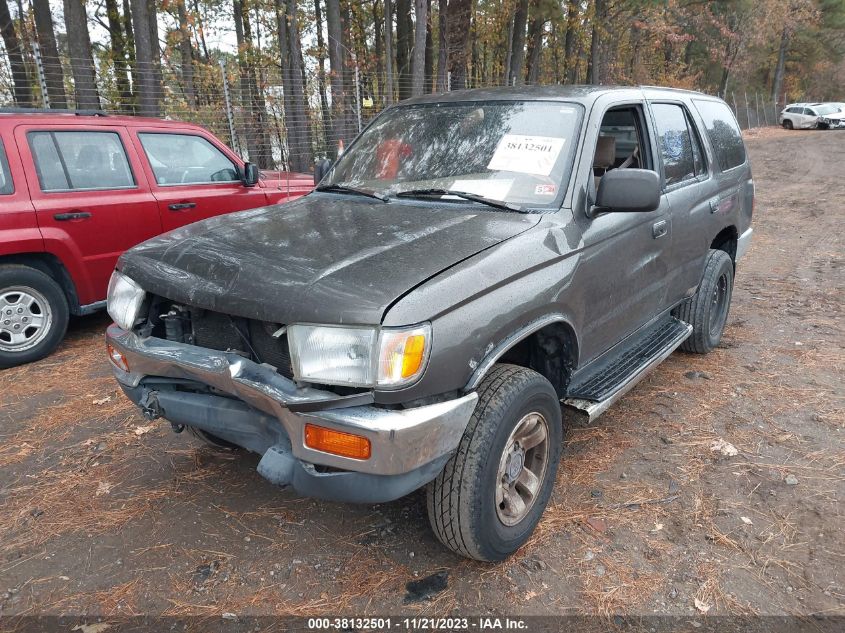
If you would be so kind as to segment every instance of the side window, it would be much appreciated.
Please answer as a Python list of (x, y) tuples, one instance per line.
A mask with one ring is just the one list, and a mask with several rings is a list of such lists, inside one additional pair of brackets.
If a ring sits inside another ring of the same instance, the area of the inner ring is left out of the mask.
[(222, 152), (203, 137), (186, 134), (156, 133), (140, 133), (139, 137), (156, 179), (158, 185), (173, 185), (239, 181), (239, 176), (234, 164)]
[(743, 164), (746, 159), (745, 148), (739, 127), (731, 110), (724, 102), (715, 101), (693, 100), (705, 124), (707, 135), (713, 148), (721, 170), (725, 171)]
[(9, 166), (2, 139), (0, 139), (0, 195), (9, 195), (14, 193), (14, 188)]
[(810, 108), (804, 108), (803, 113), (804, 115), (811, 116), (817, 116), (817, 114)]
[(117, 132), (77, 131), (39, 131), (28, 133), (28, 139), (42, 191), (122, 189), (134, 187), (135, 183), (122, 142)]
[(663, 160), (665, 183), (668, 186), (693, 179), (699, 172), (695, 163), (701, 163), (700, 150), (697, 157), (693, 147), (693, 140), (688, 125), (687, 117), (682, 106), (674, 104), (664, 104), (658, 103), (652, 105), (655, 118), (659, 149)]

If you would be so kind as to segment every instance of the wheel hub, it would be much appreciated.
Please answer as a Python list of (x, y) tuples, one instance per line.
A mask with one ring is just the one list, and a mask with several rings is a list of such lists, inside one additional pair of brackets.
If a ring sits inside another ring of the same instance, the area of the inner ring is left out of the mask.
[(524, 416), (516, 425), (506, 443), (500, 459), (496, 482), (495, 500), (497, 516), (502, 523), (508, 526), (516, 525), (525, 518), (533, 506), (542, 486), (546, 471), (549, 453), (549, 433), (548, 424), (544, 416), (537, 412), (533, 412)]
[(45, 297), (39, 292), (31, 288), (13, 287), (0, 290), (0, 351), (17, 352), (29, 349), (41, 342), (48, 334), (52, 320), (52, 316), (49, 305)]

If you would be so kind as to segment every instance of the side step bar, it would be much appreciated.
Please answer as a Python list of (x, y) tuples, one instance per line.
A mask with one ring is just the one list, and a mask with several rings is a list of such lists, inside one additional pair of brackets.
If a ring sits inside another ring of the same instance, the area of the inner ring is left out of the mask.
[(653, 326), (638, 337), (635, 343), (600, 363), (598, 367), (585, 376), (575, 376), (562, 403), (565, 407), (588, 424), (596, 419), (648, 374), (654, 368), (669, 356), (692, 332), (692, 325), (671, 317)]

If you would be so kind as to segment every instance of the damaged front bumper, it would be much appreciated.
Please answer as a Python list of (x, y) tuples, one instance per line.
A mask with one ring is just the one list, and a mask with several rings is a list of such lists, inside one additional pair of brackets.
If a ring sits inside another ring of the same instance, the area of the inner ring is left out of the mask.
[[(235, 353), (212, 350), (152, 337), (142, 338), (113, 324), (106, 332), (107, 343), (125, 359), (129, 372), (113, 364), (113, 371), (126, 395), (150, 417), (164, 417), (175, 425), (193, 426), (261, 455), (258, 472), (276, 485), (289, 485), (302, 495), (335, 500), (374, 503), (400, 498), (435, 478), (458, 444), (478, 400), (474, 392), (453, 400), (407, 409), (389, 409), (361, 403), (361, 397), (341, 398), (329, 391), (300, 386), (276, 372), (273, 368), (250, 361)], [(372, 448), (368, 459), (355, 459), (316, 450), (305, 445), (304, 426), (308, 423), (368, 438)]]

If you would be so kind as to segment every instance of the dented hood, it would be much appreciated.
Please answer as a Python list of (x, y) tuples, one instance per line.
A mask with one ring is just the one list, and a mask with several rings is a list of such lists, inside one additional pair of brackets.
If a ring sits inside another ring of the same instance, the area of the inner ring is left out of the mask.
[(433, 204), (388, 203), (342, 195), (315, 193), (291, 203), (212, 218), (162, 235), (125, 252), (117, 266), (146, 290), (179, 302), (220, 312), (284, 324), (296, 322), (366, 324), (379, 324), (390, 305), (417, 285), (461, 261), (534, 226), (541, 217), (447, 203)]

